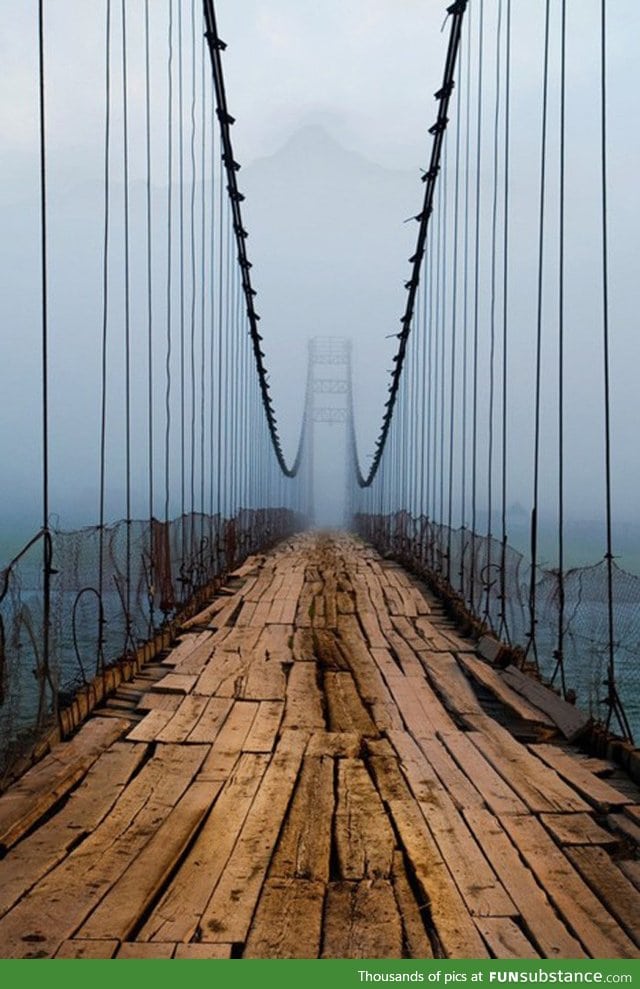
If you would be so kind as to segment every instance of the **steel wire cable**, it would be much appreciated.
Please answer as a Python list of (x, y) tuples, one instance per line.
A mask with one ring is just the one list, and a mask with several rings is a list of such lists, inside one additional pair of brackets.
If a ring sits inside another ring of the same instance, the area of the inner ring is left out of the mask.
[[(42, 444), (42, 521), (43, 547), (43, 626), (42, 667), (43, 677), (50, 681), (51, 594), (51, 579), (52, 573), (51, 544), (49, 524), (49, 430), (49, 322), (48, 305), (49, 299), (48, 282), (47, 178), (45, 55), (44, 0), (39, 0), (38, 9), (38, 97), (40, 225), (40, 279), (41, 301), (41, 422)], [(53, 695), (55, 705), (56, 691)]]
[(529, 588), (529, 613), (530, 625), (526, 650), (527, 656), (531, 650), (536, 666), (538, 662), (536, 633), (537, 613), (538, 518), (539, 481), (540, 467), (541, 409), (542, 336), (543, 286), (545, 234), (546, 163), (547, 149), (549, 69), (550, 0), (546, 0), (545, 12), (542, 112), (538, 238), (537, 310), (536, 315), (536, 367), (535, 371), (533, 491), (530, 534), (531, 544), (531, 568)]
[[(103, 225), (102, 252), (102, 312), (101, 345), (100, 406), (99, 485), (98, 589), (98, 599), (102, 603), (104, 587), (105, 526), (106, 466), (107, 390), (107, 378), (109, 303), (109, 254), (110, 232), (110, 160), (111, 124), (111, 0), (106, 1), (105, 56), (105, 108), (103, 169), (104, 174)], [(97, 667), (99, 671), (104, 665), (104, 630), (101, 612), (98, 618), (97, 653)]]
[(415, 252), (409, 260), (412, 265), (410, 278), (407, 282), (407, 299), (404, 313), (401, 319), (402, 329), (398, 335), (399, 345), (393, 360), (394, 366), (387, 400), (371, 466), (366, 475), (362, 472), (356, 446), (356, 477), (359, 487), (369, 487), (376, 475), (384, 449), (392, 420), (407, 349), (415, 303), (425, 251), (428, 226), (433, 207), (433, 200), (439, 169), (444, 136), (448, 120), (447, 114), (450, 99), (454, 86), (454, 75), (460, 40), (462, 22), (468, 0), (457, 0), (447, 8), (451, 24), (442, 85), (435, 95), (438, 102), (437, 120), (429, 130), (433, 140), (429, 168), (423, 177), (425, 192), (421, 212), (416, 216), (419, 226)]
[(238, 189), (236, 176), (239, 166), (234, 157), (229, 127), (235, 122), (228, 110), (221, 58), (221, 52), (227, 47), (218, 34), (213, 0), (203, 0), (206, 31), (205, 35), (209, 48), (216, 98), (222, 148), (222, 160), (227, 178), (227, 191), (233, 219), (233, 228), (238, 254), (237, 262), (240, 268), (244, 298), (246, 304), (255, 363), (258, 376), (261, 399), (267, 423), (270, 440), (280, 468), (287, 477), (293, 477), (298, 473), (303, 453), (304, 432), (301, 428), (297, 452), (292, 465), (288, 467), (283, 454), (269, 387), (263, 353), (261, 349), (262, 337), (258, 330), (259, 317), (255, 309), (254, 301), (255, 291), (252, 286), (250, 273), (251, 265), (248, 259), (245, 240), (247, 236), (242, 220), (241, 203), (244, 198)]

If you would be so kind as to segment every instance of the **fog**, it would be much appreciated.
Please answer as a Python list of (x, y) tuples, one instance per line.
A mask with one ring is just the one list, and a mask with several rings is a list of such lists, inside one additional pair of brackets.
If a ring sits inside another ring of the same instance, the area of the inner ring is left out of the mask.
[[(336, 336), (352, 342), (354, 399), (358, 445), (365, 470), (380, 424), (417, 226), (405, 220), (420, 212), (435, 104), (432, 96), (440, 84), (447, 38), (443, 4), (428, 0), (329, 0), (317, 5), (291, 0), (218, 0), (218, 26), (229, 47), (223, 56), (239, 178), (253, 279), (278, 422), (288, 460), (295, 454), (304, 402), (308, 340)], [(54, 0), (46, 5), (51, 361), (52, 510), (65, 528), (96, 521), (104, 103), (104, 3)], [(38, 527), (40, 507), (40, 365), (36, 3), (1, 6), (0, 55), (3, 64), (0, 230), (3, 416), (0, 442), (2, 526)], [(598, 2), (587, 0), (569, 11), (567, 63), (567, 165), (565, 294), (567, 515), (597, 559), (603, 506), (602, 305), (599, 201)], [(638, 6), (626, 0), (608, 11), (609, 94), (608, 185), (614, 515), (618, 555), (637, 553), (637, 494), (640, 466), (637, 440), (640, 282), (637, 270), (640, 199), (635, 173), (639, 154), (637, 64), (640, 18)], [(543, 0), (533, 0), (514, 9), (510, 179), (509, 390), (509, 503), (527, 519), (531, 504), (543, 25)], [(541, 513), (553, 518), (557, 471), (558, 12), (553, 12), (543, 314)], [(137, 238), (145, 221), (144, 86), (142, 49), (143, 3), (129, 0), (132, 227)], [(166, 98), (166, 3), (153, 0), (151, 70), (155, 97), (152, 111), (154, 230), (164, 237), (167, 172), (163, 102)], [(495, 52), (488, 41), (482, 102), (480, 326), (490, 321), (490, 241), (494, 167), (491, 147), (495, 92)], [(341, 522), (343, 504), (344, 427), (315, 423), (315, 519), (323, 524)], [(112, 519), (122, 515), (122, 448), (118, 406), (123, 354), (113, 344), (109, 452), (113, 479), (106, 506)], [(114, 163), (111, 291), (113, 326), (122, 321), (122, 182)], [(143, 321), (144, 256), (133, 250), (133, 321)], [(113, 163), (121, 152), (118, 53), (114, 57)], [(157, 323), (162, 323), (163, 246), (154, 255)], [(487, 382), (489, 354), (485, 336), (479, 355), (480, 382)], [(486, 37), (495, 33), (497, 4), (486, 3)], [(450, 125), (446, 174), (451, 197), (454, 150)], [(142, 392), (134, 392), (134, 418), (145, 416)], [(143, 484), (134, 491), (134, 510), (144, 510)], [(480, 424), (488, 420), (486, 393), (481, 389)], [(143, 377), (143, 338), (133, 359)]]

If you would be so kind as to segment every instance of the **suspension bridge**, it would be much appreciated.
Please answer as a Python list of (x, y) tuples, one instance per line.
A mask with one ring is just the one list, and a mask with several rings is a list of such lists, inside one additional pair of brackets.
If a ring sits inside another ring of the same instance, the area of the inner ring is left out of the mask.
[[(611, 132), (607, 12), (602, 1), (593, 24), (598, 98), (588, 241), (581, 243), (579, 281), (567, 246), (576, 218), (568, 175), (572, 135), (569, 13), (564, 2), (540, 7), (539, 134), (523, 167), (513, 109), (518, 103), (517, 14), (509, 0), (457, 0), (444, 11), (446, 47), (422, 180), (417, 179), (414, 239), (378, 433), (364, 469), (352, 343), (338, 336), (315, 336), (309, 343), (300, 429), (290, 458), (268, 368), (270, 315), (260, 322), (223, 66), (225, 49), (212, 3), (105, 1), (102, 195), (96, 251), (100, 303), (94, 339), (73, 341), (81, 360), (70, 376), (57, 348), (63, 331), (51, 284), (75, 284), (63, 312), (85, 305), (73, 272), (60, 273), (51, 196), (47, 6), (40, 0), (37, 17), (39, 265), (38, 371), (40, 523), (10, 555), (0, 580), (0, 953), (5, 957), (110, 958), (630, 958), (640, 948), (640, 752), (639, 579), (616, 563), (616, 396), (625, 393), (616, 341), (620, 255), (609, 244)], [(570, 426), (577, 413), (598, 433), (601, 553), (586, 567), (571, 563), (567, 509), (573, 459), (585, 462)], [(86, 477), (61, 452), (84, 437), (92, 454), (94, 524), (63, 532), (54, 519)], [(335, 533), (314, 529), (323, 427), (331, 423), (333, 484), (344, 487), (344, 527)], [(519, 523), (509, 499), (530, 483), (525, 548), (511, 539)], [(577, 343), (598, 369), (576, 384), (569, 358)], [(534, 387), (523, 419), (523, 371)], [(533, 210), (525, 233), (521, 181)], [(527, 295), (520, 279), (528, 265), (534, 275)]]

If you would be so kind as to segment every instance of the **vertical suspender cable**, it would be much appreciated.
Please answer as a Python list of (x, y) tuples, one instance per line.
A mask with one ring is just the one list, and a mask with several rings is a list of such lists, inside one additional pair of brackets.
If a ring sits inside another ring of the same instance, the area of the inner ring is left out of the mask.
[(480, 0), (479, 7), (477, 123), (476, 146), (475, 217), (474, 242), (474, 309), (473, 332), (472, 396), (472, 452), (471, 483), (471, 551), (470, 576), (470, 604), (473, 612), (477, 613), (475, 597), (477, 503), (478, 420), (478, 361), (479, 339), (479, 280), (480, 246), (481, 190), (482, 115), (483, 54), (484, 2)]
[(172, 194), (173, 172), (173, 0), (169, 0), (168, 47), (168, 123), (167, 146), (167, 235), (166, 324), (165, 385), (165, 421), (164, 466), (164, 523), (168, 526), (170, 514), (170, 476), (171, 393), (172, 335), (172, 246), (173, 228), (172, 217), (173, 207)]
[[(48, 310), (47, 206), (45, 82), (44, 61), (44, 0), (39, 0), (38, 15), (39, 110), (40, 195), (41, 302), (41, 378), (42, 406), (42, 514), (43, 550), (43, 625), (42, 682), (40, 686), (40, 699), (39, 722), (45, 717), (44, 678), (50, 681), (51, 584), (52, 567), (49, 522), (49, 382), (48, 355), (49, 351)], [(53, 695), (53, 704), (57, 707), (57, 697)]]
[(503, 319), (502, 362), (502, 435), (501, 478), (501, 554), (500, 577), (500, 618), (499, 635), (510, 641), (509, 631), (506, 613), (507, 601), (506, 572), (507, 544), (507, 478), (508, 434), (508, 329), (509, 241), (509, 162), (510, 140), (510, 89), (511, 67), (511, 0), (506, 0), (505, 84), (503, 179), (503, 223), (502, 315)]
[(195, 0), (191, 0), (191, 90), (190, 113), (190, 166), (191, 170), (190, 193), (190, 264), (191, 288), (190, 311), (190, 476), (190, 496), (189, 555), (193, 562), (195, 551), (195, 514), (196, 506), (195, 483), (196, 451), (196, 240), (195, 212), (196, 194), (196, 85)]
[(152, 266), (152, 183), (151, 154), (150, 57), (149, 0), (145, 0), (144, 17), (145, 77), (145, 130), (146, 138), (145, 153), (146, 175), (146, 252), (147, 306), (147, 369), (148, 475), (149, 560), (148, 584), (149, 588), (149, 639), (152, 635), (154, 628), (154, 602), (155, 566), (153, 541), (154, 493), (154, 417), (153, 413), (154, 381), (153, 359), (154, 355), (153, 336), (153, 309), (152, 305), (153, 291)]
[(555, 653), (556, 665), (552, 680), (559, 671), (563, 696), (566, 695), (566, 687), (564, 665), (564, 630), (565, 608), (564, 563), (564, 273), (565, 251), (565, 107), (566, 85), (566, 0), (562, 0), (561, 7), (560, 107), (560, 121), (559, 228), (558, 308), (558, 620), (557, 641)]
[(546, 0), (545, 14), (543, 99), (541, 149), (539, 218), (537, 308), (535, 393), (534, 460), (533, 505), (531, 519), (531, 570), (529, 594), (530, 626), (526, 653), (531, 649), (536, 663), (537, 659), (536, 624), (537, 620), (536, 605), (538, 527), (539, 465), (540, 457), (541, 389), (542, 312), (543, 305), (544, 231), (544, 214), (546, 183), (546, 162), (549, 62), (549, 37), (550, 1)]
[(183, 73), (184, 65), (182, 0), (178, 0), (178, 16), (177, 20), (178, 38), (178, 149), (179, 189), (179, 243), (180, 355), (179, 361), (180, 373), (180, 495), (181, 565), (183, 568), (186, 558), (186, 430), (185, 423), (186, 401), (185, 356), (185, 297), (184, 246), (184, 134)]
[(452, 576), (451, 569), (453, 512), (454, 463), (455, 405), (456, 396), (458, 289), (459, 218), (460, 194), (460, 147), (461, 125), (461, 100), (459, 94), (456, 103), (456, 139), (454, 169), (454, 207), (453, 230), (453, 267), (451, 296), (452, 300), (451, 314), (451, 355), (449, 409), (449, 448), (448, 452), (449, 462), (447, 502), (447, 550), (446, 555), (447, 563), (446, 578), (450, 585)]
[(125, 456), (126, 560), (125, 587), (125, 639), (124, 652), (135, 647), (132, 634), (131, 615), (131, 589), (132, 575), (131, 552), (131, 403), (131, 338), (130, 315), (130, 266), (129, 193), (129, 139), (128, 116), (127, 42), (126, 23), (126, 0), (121, 1), (123, 124), (124, 247), (124, 297), (125, 363)]
[(602, 306), (604, 391), (605, 463), (605, 505), (607, 592), (608, 656), (607, 682), (608, 696), (607, 728), (614, 714), (623, 733), (627, 738), (632, 738), (631, 729), (618, 695), (615, 674), (615, 641), (613, 587), (612, 489), (611, 454), (611, 414), (610, 359), (609, 296), (608, 260), (607, 177), (607, 110), (606, 5), (605, 0), (601, 0), (600, 44), (601, 48), (601, 219), (602, 241)]
[[(206, 90), (204, 47), (204, 38), (201, 38), (200, 50), (201, 128), (200, 163), (201, 181), (200, 274), (201, 283), (200, 290), (201, 309), (200, 314), (200, 465), (200, 493), (199, 506), (201, 518), (200, 531), (200, 550), (204, 550), (205, 531), (205, 459), (206, 441), (205, 437), (206, 387), (206, 309), (207, 295), (205, 291), (206, 281), (206, 207), (207, 203), (206, 188), (206, 143), (207, 139)], [(209, 573), (206, 579), (211, 579)]]
[(102, 605), (104, 585), (105, 518), (107, 398), (107, 350), (109, 306), (109, 244), (110, 222), (110, 160), (111, 84), (110, 61), (111, 25), (111, 0), (107, 0), (106, 5), (105, 93), (104, 166), (103, 256), (102, 261), (102, 326), (101, 349), (101, 409), (99, 471), (99, 540), (98, 563), (98, 594), (99, 602), (97, 657), (97, 670), (102, 670), (104, 663), (104, 628)]
[(486, 575), (486, 593), (483, 619), (492, 625), (491, 602), (491, 592), (493, 584), (492, 568), (493, 512), (493, 477), (495, 370), (496, 330), (497, 242), (499, 157), (499, 128), (501, 101), (501, 68), (500, 47), (502, 28), (502, 0), (498, 0), (497, 8), (495, 98), (493, 148), (493, 179), (491, 233), (490, 292), (490, 344), (489, 367), (489, 413), (488, 436), (487, 489), (487, 552)]
[(467, 26), (467, 42), (465, 104), (465, 173), (463, 275), (463, 335), (461, 437), (461, 529), (460, 576), (459, 589), (466, 601), (465, 565), (466, 561), (467, 505), (467, 451), (468, 429), (468, 366), (469, 332), (468, 322), (469, 304), (469, 244), (471, 139), (471, 61), (472, 39), (471, 35), (473, 7), (469, 11)]

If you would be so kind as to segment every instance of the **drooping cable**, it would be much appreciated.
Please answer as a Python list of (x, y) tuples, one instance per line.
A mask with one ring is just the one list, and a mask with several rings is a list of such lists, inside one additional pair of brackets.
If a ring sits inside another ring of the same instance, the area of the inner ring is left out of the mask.
[(227, 189), (231, 210), (243, 291), (246, 307), (254, 356), (259, 382), (261, 399), (272, 446), (281, 470), (287, 477), (294, 477), (298, 472), (302, 458), (304, 434), (301, 430), (297, 452), (291, 467), (287, 466), (281, 446), (267, 376), (263, 353), (260, 346), (262, 338), (258, 330), (259, 317), (255, 310), (254, 300), (255, 292), (252, 286), (250, 273), (251, 265), (247, 256), (246, 241), (247, 234), (242, 221), (241, 204), (244, 198), (238, 189), (236, 174), (240, 167), (234, 158), (230, 132), (230, 127), (235, 121), (228, 111), (221, 58), (221, 52), (227, 47), (218, 34), (213, 0), (203, 0), (206, 29), (205, 35), (209, 48), (217, 105), (216, 111), (219, 122), (222, 147), (222, 158), (227, 178)]
[(394, 365), (390, 389), (370, 469), (365, 476), (362, 472), (358, 457), (356, 457), (356, 476), (359, 487), (368, 487), (376, 476), (391, 424), (411, 328), (416, 296), (420, 282), (420, 274), (424, 258), (427, 232), (433, 207), (433, 200), (440, 163), (444, 135), (448, 121), (447, 115), (450, 97), (454, 86), (454, 75), (459, 46), (463, 16), (467, 7), (467, 0), (457, 0), (446, 9), (451, 18), (451, 25), (442, 85), (435, 95), (438, 102), (437, 120), (428, 131), (433, 137), (433, 142), (429, 167), (423, 177), (425, 192), (421, 211), (416, 217), (419, 227), (415, 252), (409, 260), (412, 265), (411, 276), (407, 282), (408, 292), (404, 314), (401, 319), (402, 329), (398, 335), (399, 343), (397, 352), (393, 359)]

